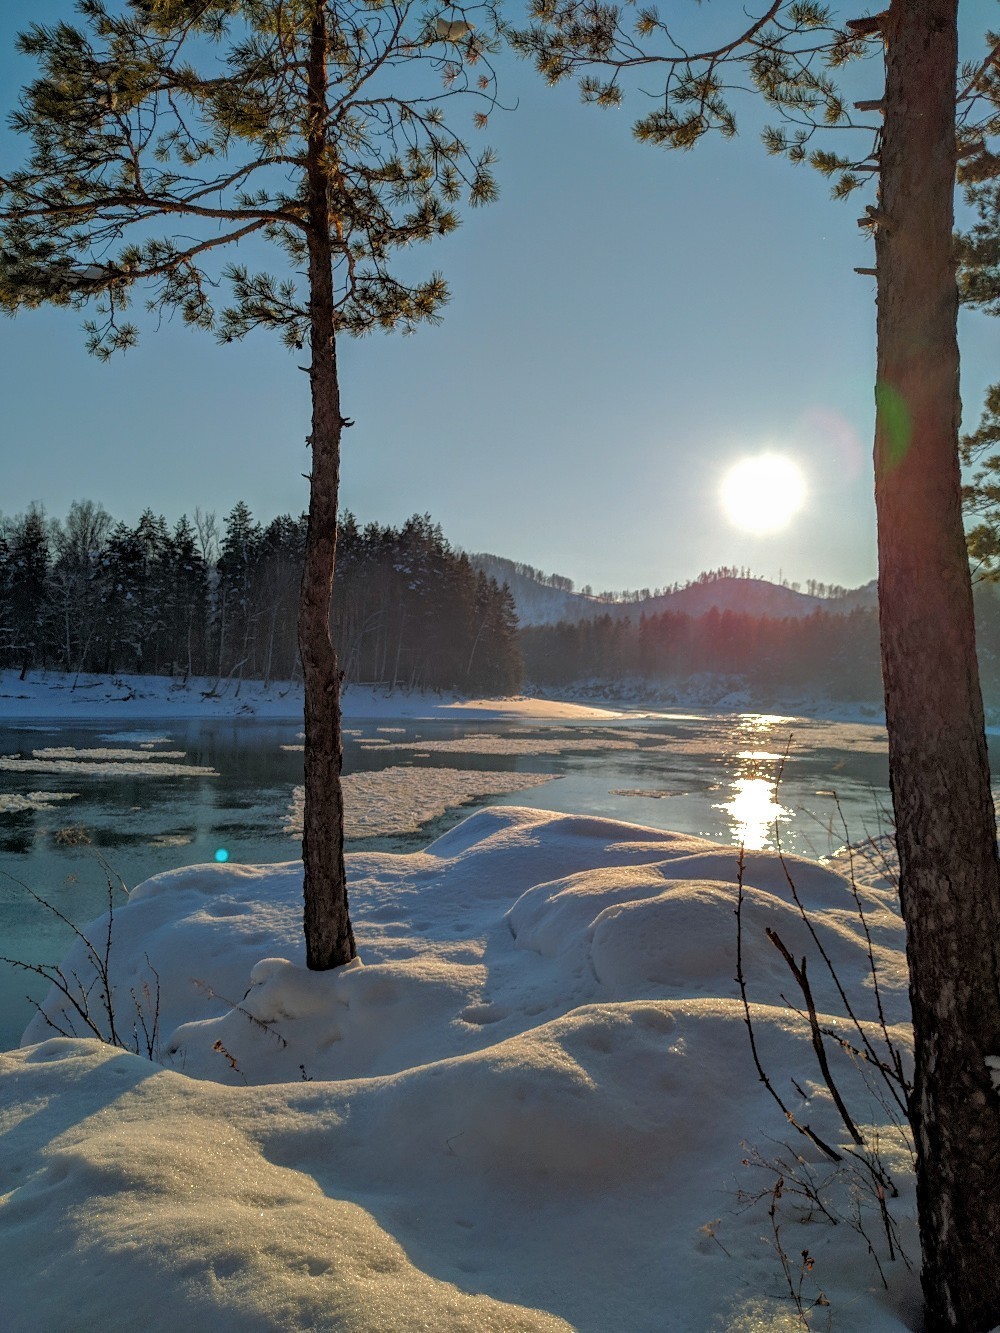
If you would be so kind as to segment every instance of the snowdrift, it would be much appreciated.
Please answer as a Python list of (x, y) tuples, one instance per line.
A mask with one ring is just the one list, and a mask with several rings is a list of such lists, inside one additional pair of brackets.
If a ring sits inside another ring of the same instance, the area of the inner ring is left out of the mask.
[[(156, 1063), (85, 1038), (79, 1013), (53, 992), (17, 1050), (0, 1057), (0, 1278), (7, 1330), (210, 1328), (214, 1330), (679, 1330), (813, 1328), (895, 1330), (917, 1327), (916, 1243), (910, 1148), (885, 1085), (851, 1047), (884, 1051), (887, 1033), (906, 1058), (908, 1038), (902, 923), (890, 888), (853, 884), (832, 868), (766, 853), (748, 855), (742, 872), (741, 951), (760, 1063), (794, 1118), (839, 1155), (836, 1163), (786, 1119), (757, 1075), (737, 980), (738, 857), (732, 848), (621, 823), (507, 807), (478, 812), (419, 854), (354, 854), (348, 869), (361, 961), (327, 975), (303, 966), (300, 866), (196, 866), (147, 880), (113, 916), (109, 977), (119, 1029)], [(833, 1077), (873, 1153), (854, 1145), (816, 1060), (801, 997), (768, 928), (807, 966)], [(101, 986), (80, 943), (62, 965), (99, 1020)], [(820, 959), (823, 948), (859, 1015), (862, 1034), (846, 1020), (842, 992)], [(107, 918), (87, 932), (103, 943)]]

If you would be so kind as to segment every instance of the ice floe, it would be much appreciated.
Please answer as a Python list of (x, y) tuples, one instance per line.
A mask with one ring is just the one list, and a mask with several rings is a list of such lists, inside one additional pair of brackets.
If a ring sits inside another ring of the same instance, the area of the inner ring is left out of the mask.
[[(383, 770), (347, 774), (342, 778), (345, 808), (345, 836), (350, 839), (409, 835), (454, 807), (489, 797), (524, 790), (554, 780), (556, 774), (512, 773), (424, 767), (391, 767)], [(291, 808), (284, 821), (285, 832), (296, 838), (302, 835), (304, 789), (300, 786), (294, 789)]]
[(16, 793), (0, 794), (0, 813), (19, 813), (33, 811), (50, 810), (56, 808), (57, 804), (76, 798), (80, 794), (73, 792), (33, 791), (22, 794)]

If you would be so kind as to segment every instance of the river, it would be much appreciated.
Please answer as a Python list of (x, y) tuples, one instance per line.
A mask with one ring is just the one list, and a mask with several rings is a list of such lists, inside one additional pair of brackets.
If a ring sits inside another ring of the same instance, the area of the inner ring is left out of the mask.
[[(775, 846), (776, 829), (783, 848), (813, 857), (827, 856), (846, 840), (881, 834), (889, 828), (885, 732), (880, 726), (747, 714), (675, 714), (596, 722), (351, 720), (344, 747), (351, 847), (411, 850), (425, 845), (476, 806), (496, 802), (608, 817), (756, 848)], [(301, 782), (301, 730), (296, 724), (234, 719), (108, 723), (21, 722), (0, 729), (0, 954), (27, 962), (57, 962), (71, 935), (70, 923), (83, 924), (105, 909), (109, 882), (129, 887), (164, 869), (216, 859), (250, 864), (297, 858), (296, 789)], [(36, 976), (0, 964), (0, 1050), (14, 1045), (45, 985)]]

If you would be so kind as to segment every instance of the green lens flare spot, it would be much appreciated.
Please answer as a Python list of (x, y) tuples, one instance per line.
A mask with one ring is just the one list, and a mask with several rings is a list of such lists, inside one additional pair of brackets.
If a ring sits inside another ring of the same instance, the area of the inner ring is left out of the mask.
[(879, 451), (879, 462), (883, 470), (891, 470), (898, 466), (906, 456), (911, 442), (913, 425), (911, 413), (901, 394), (891, 385), (884, 383), (877, 383), (875, 392), (877, 409)]
[(222, 863), (229, 861), (229, 851), (223, 848), (219, 848), (215, 853), (214, 856), (215, 862)]

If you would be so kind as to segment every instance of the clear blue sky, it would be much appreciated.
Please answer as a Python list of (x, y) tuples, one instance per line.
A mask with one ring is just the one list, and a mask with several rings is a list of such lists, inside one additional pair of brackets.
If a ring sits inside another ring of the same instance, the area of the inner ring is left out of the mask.
[[(527, 64), (502, 60), (501, 93), (515, 112), (494, 115), (483, 138), (499, 151), (500, 202), (465, 216), (460, 232), (418, 253), (426, 270), (443, 269), (453, 293), (443, 324), (406, 337), (378, 336), (342, 346), (345, 412), (357, 422), (347, 434), (342, 501), (363, 520), (395, 521), (428, 510), (457, 546), (498, 552), (603, 588), (658, 586), (722, 564), (747, 565), (766, 576), (857, 585), (876, 573), (870, 451), (874, 358), (873, 281), (852, 271), (871, 262), (871, 244), (855, 225), (860, 202), (833, 203), (821, 176), (767, 156), (757, 140), (762, 117), (746, 97), (740, 137), (679, 154), (636, 144), (629, 129), (640, 99), (614, 112), (581, 106), (574, 85), (548, 90)], [(306, 505), (307, 381), (277, 340), (263, 333), (232, 347), (178, 324), (146, 329), (139, 348), (105, 366), (87, 355), (73, 311), (40, 311), (0, 322), (3, 433), (0, 511), (14, 514), (35, 499), (60, 516), (74, 499), (91, 497), (130, 521), (147, 504), (171, 519), (198, 506), (224, 514), (242, 497), (262, 519)], [(730, 526), (718, 501), (721, 475), (742, 456), (768, 450), (792, 454), (806, 472), (810, 497), (798, 520), (781, 534), (753, 537)], [(11, 50), (18, 27), (71, 15), (69, 0), (5, 0), (0, 10), (0, 102), (6, 114), (33, 68)], [(968, 424), (978, 419), (983, 388), (1000, 376), (1000, 322), (963, 315), (963, 393)], [(994, 0), (964, 0), (963, 23), (970, 35), (998, 22)], [(872, 61), (860, 77), (867, 97), (881, 93), (880, 68)], [(6, 131), (0, 143), (5, 167), (23, 150)]]

